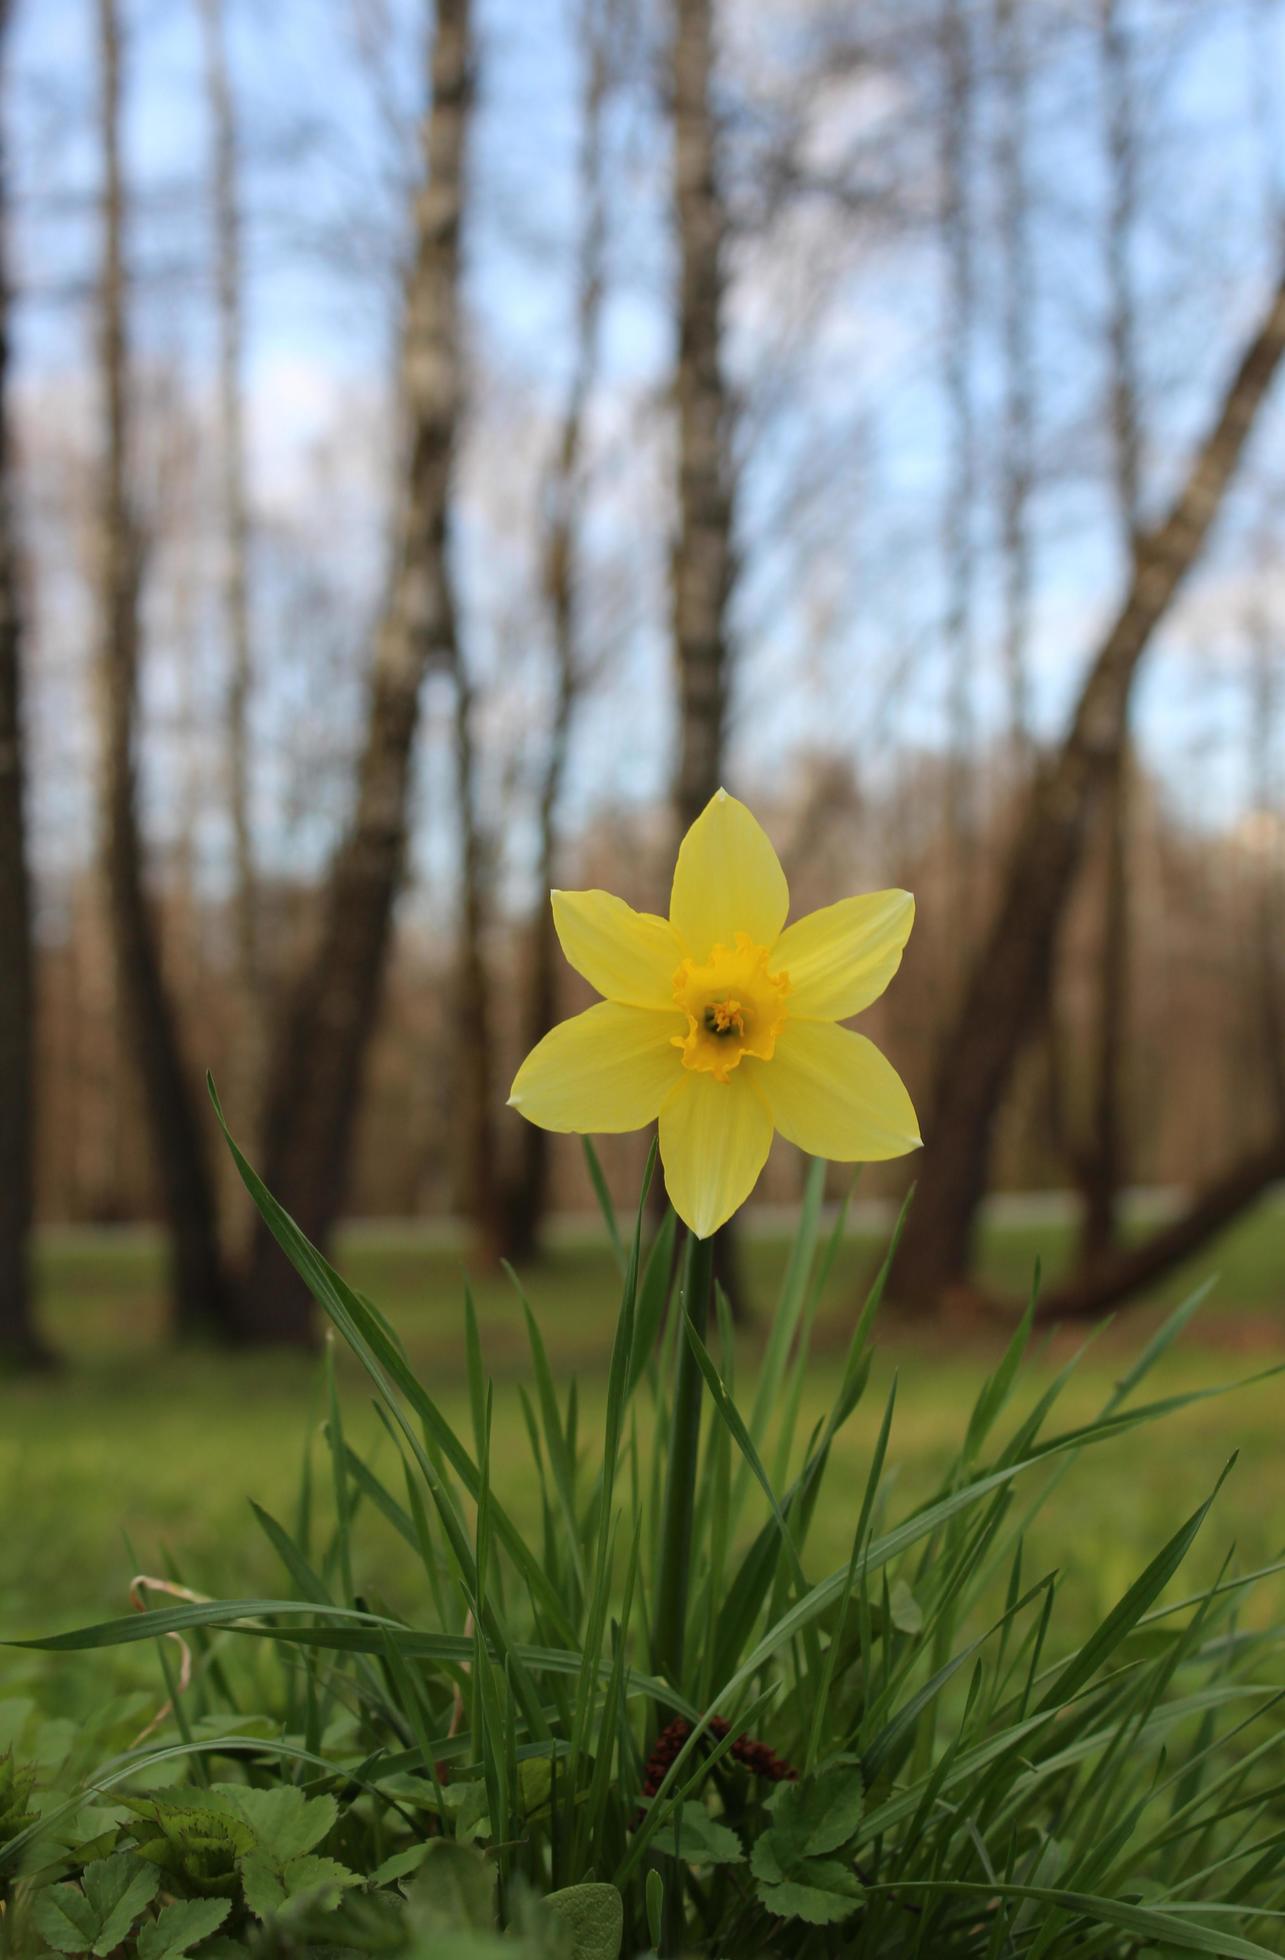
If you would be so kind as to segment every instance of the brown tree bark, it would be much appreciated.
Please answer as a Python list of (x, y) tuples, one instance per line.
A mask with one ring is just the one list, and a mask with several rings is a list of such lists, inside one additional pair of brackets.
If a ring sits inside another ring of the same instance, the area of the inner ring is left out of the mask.
[[(382, 988), (408, 838), (411, 775), (422, 684), (432, 663), (450, 664), (454, 626), (448, 555), (448, 526), (461, 382), (458, 318), (461, 220), (471, 91), (471, 0), (438, 0), (431, 56), (431, 102), (425, 121), (425, 179), (417, 195), (415, 259), (407, 295), (402, 352), (402, 397), (409, 430), (392, 580), (376, 648), (353, 816), (330, 871), (317, 949), (292, 992), (269, 1087), (263, 1149), (265, 1181), (314, 1241), (328, 1243), (343, 1199), (366, 1056)], [(306, 1342), (313, 1322), (309, 1300), (264, 1230), (257, 1230), (239, 1310), (241, 1337), (256, 1342)]]
[(1024, 775), (1030, 751), (1028, 658), (1031, 618), (1032, 556), (1029, 515), (1033, 468), (1032, 312), (1034, 300), (1029, 228), (1028, 143), (1028, 36), (1020, 0), (995, 0), (995, 32), (998, 49), (1000, 96), (996, 162), (999, 185), (1001, 243), (1003, 258), (1002, 334), (1004, 382), (1000, 506), (1003, 595), (1002, 642), (1008, 701), (1009, 738), (1015, 766)]
[[(675, 828), (680, 837), (720, 786), (723, 776), (729, 689), (728, 607), (735, 574), (732, 406), (723, 367), (723, 321), (727, 216), (718, 176), (717, 137), (712, 91), (714, 63), (712, 0), (677, 0), (672, 51), (673, 197), (679, 256), (678, 345), (675, 384), (678, 426), (678, 528), (671, 562), (672, 622), (679, 700), (679, 758), (673, 793)], [(716, 1273), (738, 1318), (744, 1315), (735, 1224), (728, 1224), (716, 1235)]]
[[(575, 358), (545, 489), (541, 581), (551, 629), (556, 674), (553, 713), (538, 802), (539, 841), (536, 909), (531, 928), (530, 973), (524, 1014), (524, 1053), (533, 1048), (556, 1021), (559, 953), (549, 894), (557, 878), (560, 803), (574, 713), (583, 680), (578, 625), (578, 561), (584, 497), (583, 452), (586, 415), (597, 371), (603, 293), (607, 211), (604, 180), (602, 129), (610, 78), (610, 7), (586, 0), (582, 32), (588, 43), (578, 175), (582, 217), (577, 256)], [(537, 1250), (549, 1199), (550, 1136), (535, 1124), (522, 1125), (518, 1171), (507, 1195), (509, 1257), (530, 1258)]]
[(675, 819), (681, 835), (719, 787), (723, 770), (728, 691), (727, 609), (734, 575), (731, 410), (722, 362), (722, 325), (727, 218), (717, 176), (715, 124), (711, 96), (713, 60), (711, 0), (678, 0), (673, 48), (673, 189), (679, 252), (678, 343), (675, 388), (678, 422), (678, 529), (672, 559), (672, 624), (679, 698), (679, 759), (674, 791)]
[(216, 293), (219, 343), (220, 494), (222, 537), (221, 591), (229, 664), (224, 706), (224, 741), (227, 799), (233, 843), (232, 929), (238, 1007), (238, 1058), (228, 1106), (250, 1112), (258, 1096), (264, 1059), (263, 994), (259, 955), (255, 858), (249, 802), (249, 710), (253, 679), (248, 559), (250, 526), (247, 491), (242, 376), (243, 329), (241, 225), (238, 192), (238, 137), (226, 50), (223, 0), (201, 0), (207, 94), (212, 126), (212, 178), (216, 243)]
[(1280, 1128), (1266, 1144), (1254, 1147), (1194, 1195), (1180, 1214), (1139, 1244), (1107, 1251), (1093, 1264), (1044, 1296), (1036, 1312), (1040, 1322), (1096, 1318), (1138, 1295), (1190, 1257), (1262, 1197), (1272, 1184), (1285, 1177), (1285, 1128)]
[(1166, 519), (1139, 536), (1127, 592), (1086, 676), (1068, 731), (1034, 783), (1005, 874), (999, 903), (960, 998), (934, 1083), (933, 1114), (919, 1168), (917, 1201), (892, 1275), (892, 1295), (908, 1306), (928, 1310), (968, 1275), (975, 1218), (987, 1181), (994, 1129), (1004, 1092), (1046, 993), (1054, 944), (1091, 823), (1119, 751), (1133, 680), (1156, 628), (1198, 556), (1285, 351), (1285, 286), (1277, 287), (1228, 384), (1216, 419), (1194, 455)]
[[(1088, 1134), (1078, 1152), (1077, 1169), (1083, 1203), (1079, 1256), (1086, 1269), (1098, 1264), (1118, 1239), (1120, 1197), (1126, 1169), (1124, 1076), (1131, 964), (1131, 905), (1128, 861), (1131, 806), (1127, 711), (1102, 801), (1103, 881), (1095, 994), (1095, 1026), (1091, 1049), (1092, 1093)], [(1140, 520), (1141, 397), (1139, 384), (1136, 311), (1131, 270), (1137, 203), (1137, 134), (1129, 47), (1117, 0), (1098, 0), (1099, 57), (1103, 83), (1110, 191), (1107, 230), (1109, 413), (1116, 502), (1121, 535), (1130, 560), (1136, 551)]]
[(977, 491), (977, 447), (973, 399), (973, 333), (975, 309), (972, 173), (975, 80), (969, 14), (962, 0), (943, 0), (940, 28), (943, 87), (940, 171), (940, 241), (946, 271), (942, 324), (943, 384), (949, 431), (949, 461), (942, 517), (946, 585), (943, 636), (948, 669), (946, 698), (947, 746), (944, 778), (943, 839), (947, 856), (945, 942), (940, 954), (960, 975), (964, 972), (976, 914), (974, 895), (976, 855), (972, 842), (975, 819), (972, 779), (974, 760), (973, 689), (975, 671), (974, 616), (975, 557), (973, 523)]
[(31, 891), (26, 832), (21, 608), (10, 410), (10, 290), (8, 276), (8, 177), (1, 116), (7, 100), (8, 52), (12, 10), (10, 0), (0, 0), (0, 949), (0, 1226), (0, 1370), (48, 1364), (51, 1358), (35, 1327), (30, 1260), (30, 1234), (33, 1200), (34, 1108), (33, 1080), (35, 1003)]
[(124, 251), (125, 197), (121, 157), (121, 35), (116, 0), (99, 0), (100, 134), (103, 163), (103, 251), (99, 298), (99, 370), (105, 418), (105, 446), (99, 494), (98, 535), (101, 621), (98, 672), (102, 752), (102, 846), (120, 998), (139, 1076), (169, 1237), (174, 1325), (183, 1336), (214, 1335), (226, 1332), (227, 1291), (218, 1238), (215, 1194), (205, 1149), (204, 1098), (182, 1052), (176, 1013), (164, 978), (158, 932), (144, 888), (143, 845), (138, 818), (135, 745), (140, 649), (139, 600), (143, 546), (129, 490), (130, 412), (126, 269)]

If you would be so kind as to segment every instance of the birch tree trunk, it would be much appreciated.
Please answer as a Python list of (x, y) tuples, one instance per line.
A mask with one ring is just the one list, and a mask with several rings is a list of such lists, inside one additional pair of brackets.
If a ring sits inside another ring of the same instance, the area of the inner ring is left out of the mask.
[(674, 814), (681, 834), (720, 786), (723, 771), (728, 687), (727, 609), (734, 575), (731, 413), (722, 362), (722, 321), (727, 220), (717, 177), (712, 87), (712, 0), (678, 0), (673, 51), (673, 181), (679, 253), (678, 352), (675, 385), (678, 422), (678, 529), (672, 561), (672, 615), (679, 698), (679, 751)]
[[(344, 1195), (367, 1050), (380, 998), (408, 840), (411, 775), (423, 679), (433, 663), (452, 664), (455, 618), (448, 560), (448, 527), (461, 382), (458, 318), (461, 224), (471, 89), (471, 0), (438, 0), (431, 54), (431, 103), (425, 119), (425, 175), (416, 199), (416, 244), (403, 327), (401, 395), (409, 430), (390, 591), (377, 639), (353, 817), (330, 871), (317, 949), (293, 991), (270, 1085), (264, 1135), (265, 1180), (311, 1238), (328, 1242)], [(264, 1231), (256, 1234), (239, 1312), (242, 1338), (258, 1342), (307, 1342), (313, 1322), (308, 1298)]]
[(986, 1189), (995, 1124), (1006, 1088), (1046, 992), (1055, 938), (1088, 836), (1120, 749), (1133, 681), (1155, 631), (1197, 558), (1285, 352), (1285, 282), (1278, 285), (1225, 390), (1218, 416), (1190, 462), (1185, 479), (1163, 523), (1139, 536), (1126, 596), (1088, 671), (1066, 735), (1033, 785), (1001, 887), (1000, 901), (963, 989), (938, 1071), (926, 1146), (920, 1160), (916, 1206), (892, 1275), (892, 1294), (908, 1306), (928, 1310), (968, 1275), (977, 1208)]
[(126, 273), (124, 253), (125, 197), (121, 158), (121, 36), (116, 0), (97, 0), (100, 77), (100, 137), (103, 167), (103, 251), (99, 296), (99, 373), (106, 427), (98, 510), (100, 634), (98, 681), (101, 742), (102, 848), (121, 1004), (139, 1077), (170, 1242), (172, 1301), (176, 1330), (186, 1336), (226, 1332), (227, 1292), (219, 1245), (214, 1188), (205, 1149), (204, 1098), (182, 1052), (176, 1013), (164, 978), (157, 927), (145, 894), (142, 840), (138, 818), (135, 748), (140, 649), (139, 596), (142, 551), (129, 491), (130, 431)]
[(1030, 747), (1028, 662), (1031, 615), (1032, 557), (1029, 517), (1033, 470), (1034, 423), (1031, 320), (1034, 298), (1029, 231), (1028, 138), (1028, 49), (1021, 0), (995, 0), (995, 33), (998, 52), (1000, 93), (997, 150), (1003, 278), (1002, 325), (1004, 387), (1001, 468), (1002, 637), (1011, 751), (1019, 775), (1025, 773)]
[(3, 139), (3, 111), (7, 105), (8, 56), (12, 0), (0, 0), (0, 949), (0, 1242), (0, 1371), (48, 1363), (50, 1357), (35, 1329), (29, 1251), (33, 1196), (34, 1111), (34, 991), (31, 893), (26, 830), (22, 661), (23, 653), (10, 412), (10, 292), (8, 272), (8, 174)]
[[(582, 683), (578, 625), (579, 532), (584, 513), (583, 450), (586, 417), (597, 371), (599, 326), (602, 309), (607, 216), (602, 129), (610, 78), (609, 16), (612, 1), (587, 0), (582, 12), (582, 31), (587, 47), (578, 178), (581, 216), (576, 275), (575, 361), (544, 493), (542, 580), (553, 645), (556, 677), (552, 720), (538, 802), (539, 839), (536, 908), (531, 931), (530, 972), (524, 1023), (523, 1052), (535, 1046), (557, 1019), (558, 946), (549, 896), (557, 878), (560, 802), (574, 714)], [(550, 1134), (532, 1123), (521, 1126), (519, 1169), (507, 1201), (510, 1258), (528, 1258), (536, 1251), (549, 1197)]]
[[(1092, 1076), (1089, 1132), (1080, 1152), (1080, 1182), (1083, 1199), (1080, 1258), (1088, 1266), (1099, 1260), (1117, 1240), (1120, 1193), (1125, 1173), (1123, 1084), (1130, 971), (1129, 831), (1131, 814), (1128, 718), (1125, 714), (1103, 801), (1103, 875), (1093, 1041), (1090, 1050)], [(1110, 199), (1107, 226), (1109, 417), (1119, 529), (1129, 561), (1135, 554), (1139, 529), (1141, 421), (1136, 312), (1131, 271), (1137, 208), (1137, 134), (1128, 43), (1117, 0), (1098, 0), (1099, 55), (1106, 115)]]
[(969, 21), (963, 0), (945, 0), (941, 20), (943, 82), (940, 231), (946, 283), (943, 316), (943, 383), (949, 430), (949, 470), (942, 516), (946, 587), (943, 633), (948, 668), (946, 708), (948, 749), (945, 767), (944, 841), (948, 864), (944, 958), (963, 974), (975, 913), (973, 897), (975, 854), (971, 841), (975, 815), (971, 779), (974, 739), (972, 699), (975, 661), (973, 512), (977, 493), (977, 448), (973, 408), (972, 350), (975, 297), (971, 179), (974, 111), (974, 68)]
[[(680, 837), (720, 786), (723, 776), (729, 685), (728, 607), (734, 578), (732, 408), (723, 367), (723, 314), (727, 217), (719, 182), (713, 98), (713, 0), (677, 0), (672, 56), (673, 195), (679, 254), (678, 349), (675, 383), (678, 426), (678, 529), (671, 564), (672, 622), (679, 700), (679, 757), (674, 789), (675, 826)], [(739, 1318), (742, 1308), (734, 1227), (722, 1228), (715, 1241), (716, 1274)]]
[(227, 1102), (253, 1130), (256, 1124), (264, 1055), (262, 1007), (263, 993), (258, 941), (256, 875), (249, 803), (249, 711), (253, 681), (248, 561), (250, 528), (247, 496), (242, 371), (243, 336), (241, 228), (238, 189), (238, 145), (235, 110), (227, 61), (223, 0), (201, 0), (207, 97), (212, 125), (212, 174), (216, 244), (216, 286), (218, 329), (218, 393), (220, 420), (221, 593), (229, 663), (224, 712), (227, 805), (233, 840), (232, 922), (237, 997), (237, 1062)]

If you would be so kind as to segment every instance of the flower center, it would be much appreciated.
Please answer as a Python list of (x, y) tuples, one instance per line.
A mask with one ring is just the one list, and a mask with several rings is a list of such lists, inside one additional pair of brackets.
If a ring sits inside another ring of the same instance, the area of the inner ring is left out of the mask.
[(674, 1037), (674, 1045), (681, 1049), (684, 1067), (709, 1073), (723, 1083), (745, 1055), (769, 1061), (774, 1053), (777, 1034), (786, 1017), (785, 998), (789, 991), (788, 975), (766, 971), (771, 948), (755, 945), (746, 933), (736, 933), (734, 947), (716, 944), (705, 961), (685, 960), (675, 972), (673, 986), (675, 1003), (687, 1015), (687, 1035)]

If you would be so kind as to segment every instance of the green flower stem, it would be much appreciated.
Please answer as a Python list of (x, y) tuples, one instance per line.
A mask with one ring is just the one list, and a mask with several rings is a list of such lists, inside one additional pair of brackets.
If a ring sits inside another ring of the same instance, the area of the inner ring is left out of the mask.
[[(696, 1480), (703, 1385), (700, 1370), (680, 1325), (675, 1389), (653, 1633), (653, 1669), (679, 1688), (682, 1682)], [(714, 1236), (689, 1239), (680, 1307), (704, 1342), (706, 1337), (712, 1292)]]

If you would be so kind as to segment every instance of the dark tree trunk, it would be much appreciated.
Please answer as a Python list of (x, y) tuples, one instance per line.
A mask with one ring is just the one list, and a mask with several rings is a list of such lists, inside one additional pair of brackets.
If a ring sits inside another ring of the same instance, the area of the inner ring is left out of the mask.
[(107, 430), (99, 507), (100, 599), (99, 706), (102, 740), (103, 853), (120, 997), (139, 1077), (170, 1243), (172, 1298), (176, 1330), (185, 1337), (226, 1332), (228, 1296), (220, 1251), (214, 1188), (204, 1146), (204, 1098), (182, 1052), (176, 1014), (163, 975), (158, 930), (144, 890), (143, 849), (137, 810), (135, 745), (140, 643), (139, 608), (141, 541), (128, 493), (130, 419), (124, 242), (125, 197), (120, 152), (121, 80), (120, 29), (115, 0), (99, 0), (100, 128), (104, 170), (103, 255), (100, 290), (99, 365)]
[[(678, 344), (675, 384), (678, 424), (678, 529), (672, 560), (672, 627), (679, 699), (679, 757), (673, 797), (676, 828), (680, 837), (720, 786), (723, 774), (729, 683), (728, 606), (735, 573), (731, 405), (724, 373), (722, 339), (727, 215), (719, 183), (712, 89), (714, 67), (712, 0), (677, 0), (672, 60), (673, 110), (673, 194), (679, 253)], [(731, 1220), (718, 1234), (729, 1301), (738, 1320), (744, 1317), (744, 1302), (736, 1287), (735, 1223)]]
[[(606, 238), (602, 129), (610, 73), (609, 24), (590, 0), (584, 11), (584, 31), (591, 39), (586, 72), (579, 174), (582, 220), (578, 255), (575, 363), (545, 491), (542, 581), (556, 664), (554, 709), (538, 806), (539, 843), (537, 901), (531, 932), (529, 980), (525, 1004), (523, 1051), (528, 1052), (553, 1025), (557, 1015), (557, 976), (560, 958), (549, 895), (557, 876), (560, 803), (574, 712), (582, 683), (577, 614), (577, 574), (584, 491), (582, 457), (586, 413), (597, 370)], [(511, 1258), (529, 1258), (537, 1251), (549, 1200), (550, 1136), (539, 1125), (522, 1124), (518, 1170), (507, 1194), (507, 1227)]]
[(1131, 686), (1152, 635), (1198, 555), (1285, 350), (1285, 289), (1279, 285), (1227, 388), (1217, 420), (1200, 445), (1165, 522), (1139, 537), (1128, 592), (1090, 668), (1067, 734), (1038, 775), (1011, 855), (996, 912), (961, 997), (934, 1085), (933, 1114), (919, 1171), (916, 1205), (894, 1269), (892, 1295), (908, 1306), (928, 1311), (968, 1275), (976, 1214), (987, 1183), (995, 1123), (1014, 1066), (1037, 1019), (1049, 977), (1055, 941), (1095, 810), (1120, 750)]
[(733, 580), (733, 504), (730, 409), (722, 364), (723, 261), (728, 223), (716, 170), (716, 140), (711, 96), (713, 60), (711, 0), (678, 0), (673, 57), (673, 173), (680, 265), (678, 354), (675, 380), (678, 420), (678, 530), (672, 562), (673, 631), (679, 698), (679, 757), (674, 810), (680, 833), (691, 824), (721, 784), (728, 691), (727, 607)]
[[(417, 197), (415, 262), (407, 296), (402, 359), (402, 394), (410, 432), (394, 570), (376, 651), (353, 819), (330, 872), (317, 950), (294, 989), (269, 1085), (264, 1137), (264, 1175), (269, 1186), (315, 1242), (328, 1244), (343, 1199), (368, 1047), (380, 1001), (408, 837), (411, 776), (422, 683), (432, 663), (452, 664), (454, 625), (448, 558), (448, 524), (461, 385), (458, 316), (460, 236), (471, 84), (470, 0), (438, 0), (432, 51), (431, 100), (425, 127), (426, 175)], [(300, 1344), (309, 1340), (313, 1313), (306, 1293), (262, 1228), (256, 1232), (240, 1307), (241, 1333), (247, 1341)]]
[(1260, 1199), (1272, 1184), (1285, 1177), (1285, 1132), (1283, 1128), (1265, 1145), (1249, 1151), (1194, 1196), (1174, 1220), (1150, 1234), (1141, 1244), (1107, 1251), (1066, 1284), (1049, 1292), (1038, 1307), (1038, 1319), (1048, 1321), (1098, 1318), (1165, 1277)]
[[(36, 1330), (33, 1312), (29, 1247), (33, 1197), (34, 1105), (33, 1093), (34, 1009), (32, 914), (25, 817), (24, 721), (22, 707), (22, 639), (10, 409), (7, 157), (0, 123), (0, 949), (0, 1232), (0, 1369), (41, 1365), (51, 1359)], [(7, 101), (8, 43), (11, 15), (10, 0), (0, 0), (0, 119)]]

